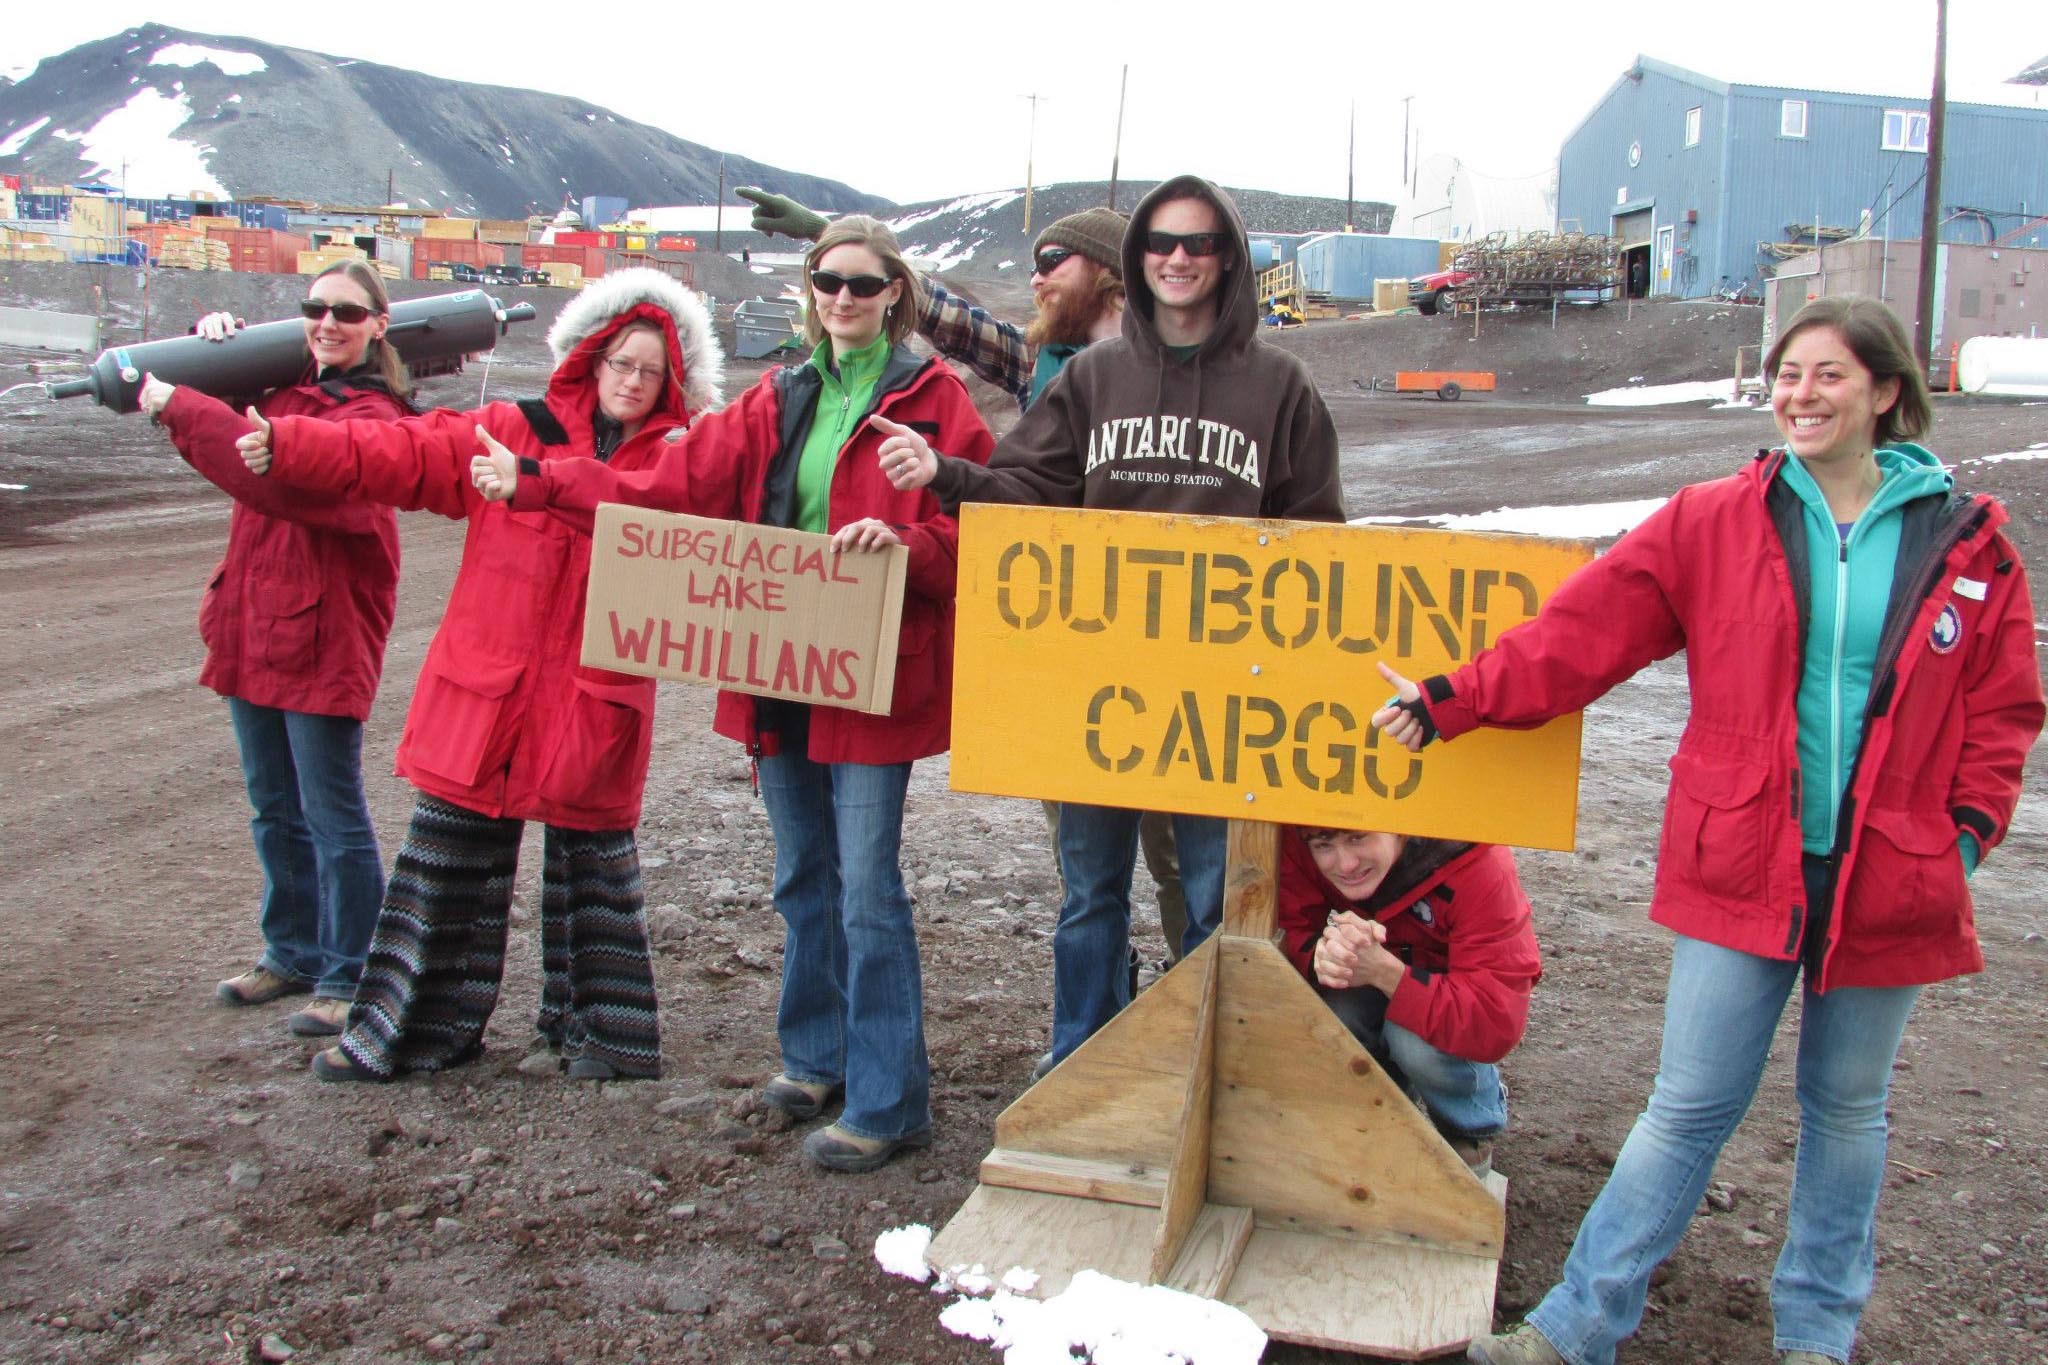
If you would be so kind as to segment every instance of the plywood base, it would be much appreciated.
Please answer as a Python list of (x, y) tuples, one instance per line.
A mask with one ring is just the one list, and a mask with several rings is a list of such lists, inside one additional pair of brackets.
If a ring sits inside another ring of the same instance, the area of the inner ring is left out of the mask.
[[(1423, 1359), (1458, 1350), (1490, 1329), (1498, 1261), (1421, 1246), (1397, 1246), (1252, 1226), (1248, 1210), (1212, 1205), (1205, 1208), (1167, 1285), (1223, 1301), (1247, 1313), (1271, 1338), (1329, 1349), (1362, 1349), (1397, 1359)], [(1078, 1271), (1089, 1268), (1120, 1279), (1144, 1283), (1158, 1212), (1145, 1207), (983, 1185), (931, 1243), (926, 1259), (939, 1270), (979, 1266), (993, 1278), (1019, 1266), (1040, 1275), (1032, 1296), (1046, 1299), (1063, 1292)], [(1504, 1201), (1506, 1181), (1496, 1174), (1487, 1188)]]
[(1232, 821), (1223, 928), (1002, 1113), (979, 1187), (930, 1245), (926, 1258), (940, 1271), (977, 1267), (994, 1278), (1017, 1266), (1037, 1273), (1040, 1296), (1058, 1295), (1083, 1268), (1137, 1283), (1168, 1285), (1240, 1307), (1272, 1338), (1410, 1359), (1446, 1354), (1488, 1330), (1504, 1233), (1504, 1180), (1481, 1184), (1273, 944), (1277, 832), (1274, 826)]

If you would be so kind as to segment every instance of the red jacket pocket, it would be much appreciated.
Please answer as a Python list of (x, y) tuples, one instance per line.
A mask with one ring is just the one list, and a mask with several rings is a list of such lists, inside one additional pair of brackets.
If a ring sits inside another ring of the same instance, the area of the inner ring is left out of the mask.
[(1752, 903), (1762, 909), (1765, 883), (1765, 850), (1769, 844), (1764, 795), (1768, 770), (1763, 764), (1737, 758), (1697, 754), (1681, 748), (1669, 762), (1673, 777), (1666, 819), (1665, 872), (1694, 883), (1714, 898)]
[(607, 682), (579, 675), (572, 679), (576, 695), (567, 713), (565, 727), (541, 785), (544, 796), (554, 803), (596, 811), (637, 805), (645, 778), (654, 705), (653, 680)]
[(1947, 813), (1871, 808), (1858, 845), (1843, 913), (1845, 934), (1887, 936), (1928, 935), (1951, 926), (1969, 901), (1954, 825)]
[(452, 782), (474, 787), (490, 750), (506, 698), (518, 682), (524, 668), (516, 664), (466, 669), (460, 680), (441, 672), (431, 661), (420, 676), (408, 722), (405, 746), (407, 761)]
[(251, 629), (259, 636), (264, 664), (287, 675), (312, 672), (317, 661), (319, 608), (323, 594), (318, 582), (252, 578), (247, 587)]

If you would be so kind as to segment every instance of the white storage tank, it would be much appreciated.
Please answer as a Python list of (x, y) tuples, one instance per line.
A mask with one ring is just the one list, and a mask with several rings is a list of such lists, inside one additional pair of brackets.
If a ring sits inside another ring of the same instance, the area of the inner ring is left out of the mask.
[(1993, 396), (2048, 397), (2048, 338), (1981, 336), (1968, 339), (1962, 344), (1958, 361), (1958, 384), (1964, 392)]

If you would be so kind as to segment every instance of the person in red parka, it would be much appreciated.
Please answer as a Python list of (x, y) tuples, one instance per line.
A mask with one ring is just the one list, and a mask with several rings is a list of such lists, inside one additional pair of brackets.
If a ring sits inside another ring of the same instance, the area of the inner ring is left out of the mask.
[(1655, 660), (1686, 652), (1690, 707), (1671, 770), (1650, 918), (1675, 932), (1660, 1063), (1650, 1098), (1580, 1227), (1559, 1282), (1514, 1333), (1475, 1340), (1468, 1354), (1487, 1365), (1606, 1365), (1640, 1321), (1652, 1272), (1676, 1246), (1727, 1142), (1750, 1107), (1787, 1003), (1798, 997), (1796, 1085), (1801, 1124), (1783, 1242), (1770, 1289), (1776, 1352), (1786, 1365), (1847, 1361), (1875, 1278), (1875, 1215), (1886, 1172), (1888, 1087), (1898, 1046), (1922, 986), (1982, 968), (1968, 880), (2007, 831), (2045, 711), (2028, 581), (1995, 500), (1957, 492), (1950, 471), (1914, 441), (1933, 411), (1902, 324), (1880, 301), (1840, 296), (1806, 305), (1786, 324), (1765, 359), (1782, 443), (1730, 476), (1684, 488), (1606, 553), (1567, 580), (1536, 615), (1450, 674), (1414, 683), (1380, 666), (1398, 693), (1371, 721), (1411, 750), (1486, 725), (1523, 729), (1583, 707)]
[[(138, 400), (195, 469), (233, 498), (226, 551), (210, 579), (200, 610), (200, 633), (208, 651), (199, 681), (227, 699), (253, 815), (251, 827), (264, 882), (259, 914), (265, 949), (254, 966), (218, 984), (215, 995), (229, 1005), (254, 1005), (310, 992), (314, 999), (286, 1020), (291, 1032), (312, 1037), (339, 1033), (362, 970), (384, 887), (380, 853), (363, 789), (360, 758), (363, 726), (373, 702), (395, 607), (400, 549), (392, 510), (357, 500), (290, 489), (251, 475), (234, 446), (251, 425), (235, 408), (191, 388), (168, 384), (147, 378)], [(300, 381), (249, 400), (265, 417), (299, 416), (325, 422), (395, 420), (411, 413), (404, 365), (384, 337), (390, 305), (380, 276), (360, 262), (342, 262), (316, 275), (302, 306), (310, 359)], [(232, 314), (214, 312), (194, 329), (209, 340), (226, 341), (239, 327)]]
[(606, 274), (565, 307), (548, 335), (557, 362), (543, 399), (494, 403), (472, 413), (443, 410), (383, 426), (282, 419), (242, 439), (249, 468), (291, 486), (437, 512), (468, 523), (463, 555), (444, 618), (425, 659), (397, 755), (398, 769), (420, 792), (407, 840), (396, 860), (365, 973), (339, 1044), (314, 1058), (314, 1071), (325, 1080), (386, 1080), (404, 1070), (438, 1070), (476, 1056), (498, 993), (523, 821), (545, 822), (542, 883), (543, 991), (536, 1028), (576, 1080), (659, 1076), (659, 1034), (635, 835), (650, 752), (654, 682), (578, 663), (591, 542), (553, 519), (486, 502), (471, 484), (468, 466), (481, 441), (493, 441), (542, 463), (646, 469), (681, 440), (691, 419), (717, 402), (723, 359), (700, 299), (659, 271), (635, 269)]
[(872, 1171), (901, 1149), (930, 1143), (929, 1068), (924, 1042), (919, 954), (899, 858), (904, 802), (912, 763), (949, 747), (958, 527), (928, 492), (896, 490), (880, 472), (876, 451), (889, 433), (914, 428), (970, 460), (985, 461), (994, 443), (961, 382), (942, 361), (913, 355), (904, 343), (915, 322), (915, 278), (886, 225), (852, 214), (831, 224), (806, 257), (807, 334), (816, 349), (807, 361), (771, 372), (731, 406), (706, 418), (652, 470), (635, 473), (524, 458), (506, 449), (479, 458), (472, 469), (480, 489), (517, 510), (546, 508), (586, 532), (599, 500), (831, 533), (842, 553), (904, 545), (909, 553), (893, 697), (886, 716), (721, 693), (714, 728), (753, 755), (776, 842), (775, 906), (787, 923), (778, 1032), (784, 1070), (764, 1087), (764, 1098), (803, 1120), (844, 1092), (839, 1120), (808, 1135), (805, 1152), (827, 1170)]
[(1541, 964), (1528, 901), (1519, 881), (1512, 852), (1505, 847), (1412, 837), (1389, 832), (1286, 827), (1281, 832), (1278, 909), (1283, 951), (1345, 1025), (1399, 1084), (1410, 1088), (1439, 1132), (1479, 1176), (1490, 1172), (1493, 1139), (1507, 1126), (1506, 1093), (1496, 1065), (1522, 1038)]

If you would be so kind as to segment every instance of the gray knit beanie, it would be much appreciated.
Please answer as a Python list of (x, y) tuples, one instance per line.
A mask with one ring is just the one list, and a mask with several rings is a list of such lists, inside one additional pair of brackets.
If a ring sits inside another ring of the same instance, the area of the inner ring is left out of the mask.
[(1053, 222), (1040, 233), (1033, 246), (1034, 255), (1048, 244), (1069, 248), (1102, 266), (1118, 279), (1122, 278), (1121, 244), (1129, 221), (1127, 215), (1109, 208), (1098, 207), (1065, 216)]

